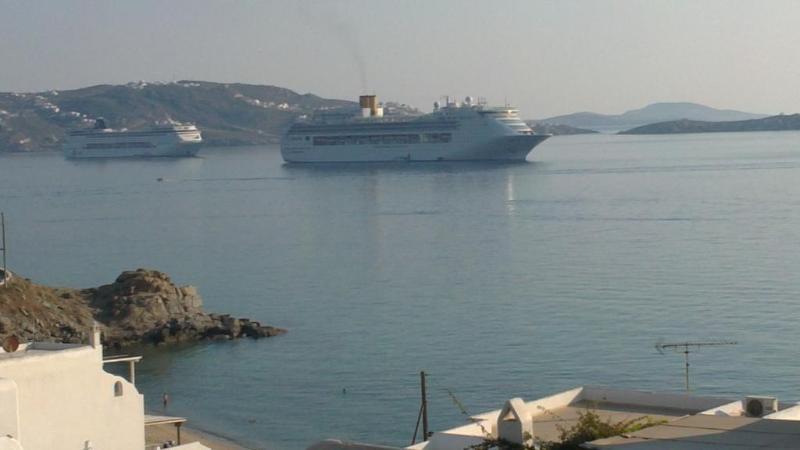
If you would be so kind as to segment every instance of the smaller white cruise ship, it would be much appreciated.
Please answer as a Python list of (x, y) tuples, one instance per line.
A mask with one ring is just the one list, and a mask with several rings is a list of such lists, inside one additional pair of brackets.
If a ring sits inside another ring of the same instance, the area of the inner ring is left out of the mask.
[(94, 128), (70, 131), (65, 140), (62, 147), (64, 154), (67, 158), (108, 158), (131, 157), (187, 157), (196, 155), (200, 148), (202, 137), (198, 128), (191, 124), (172, 124), (139, 130), (116, 130), (107, 128), (104, 119), (97, 118)]

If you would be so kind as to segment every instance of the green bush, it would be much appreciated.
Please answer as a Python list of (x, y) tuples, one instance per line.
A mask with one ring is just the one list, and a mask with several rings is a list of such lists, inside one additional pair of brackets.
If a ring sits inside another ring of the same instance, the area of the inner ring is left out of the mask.
[(595, 440), (634, 432), (649, 427), (665, 423), (665, 420), (656, 421), (647, 416), (616, 422), (612, 422), (610, 417), (604, 420), (593, 410), (587, 410), (578, 413), (578, 422), (568, 428), (558, 425), (560, 442), (546, 442), (541, 445), (541, 450), (579, 450), (581, 444)]

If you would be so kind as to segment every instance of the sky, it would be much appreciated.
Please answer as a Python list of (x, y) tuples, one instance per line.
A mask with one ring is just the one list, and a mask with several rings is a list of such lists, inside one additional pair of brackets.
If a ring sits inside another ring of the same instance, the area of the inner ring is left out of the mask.
[(0, 0), (0, 91), (26, 92), (135, 81), (172, 81), (186, 79), (275, 85), (331, 98), (354, 99), (361, 93), (376, 93), (380, 99), (408, 103), (427, 111), (443, 95), (485, 97), (491, 104), (511, 103), (520, 108), (523, 117), (538, 118), (580, 111), (618, 113), (660, 101), (690, 101), (717, 107), (763, 113), (800, 112), (800, 0), (683, 0), (493, 0), (266, 0), (250, 1), (190, 0), (83, 1), (61, 0)]

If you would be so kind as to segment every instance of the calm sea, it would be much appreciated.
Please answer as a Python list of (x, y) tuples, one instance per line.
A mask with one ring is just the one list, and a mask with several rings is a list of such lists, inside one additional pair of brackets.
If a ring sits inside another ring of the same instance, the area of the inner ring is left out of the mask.
[(678, 391), (683, 385), (682, 355), (657, 353), (655, 343), (691, 340), (735, 340), (739, 345), (707, 349), (692, 355), (692, 385), (700, 394), (772, 394), (786, 400), (800, 399), (800, 153), (800, 132), (645, 137), (604, 135), (554, 138), (535, 150), (530, 163), (513, 165), (452, 164), (285, 166), (276, 148), (206, 149), (201, 158), (168, 160), (65, 161), (59, 154), (0, 156), (0, 207), (8, 217), (9, 268), (43, 283), (87, 288), (112, 281), (120, 271), (145, 266), (166, 271), (179, 283), (197, 285), (208, 310), (249, 317), (290, 329), (287, 335), (269, 340), (228, 342), (146, 352), (136, 379), (150, 409), (159, 410), (162, 391), (172, 396), (168, 413), (189, 416), (193, 424), (260, 447), (297, 450), (327, 436), (403, 446), (410, 442), (418, 410), (418, 370), (428, 370), (432, 429), (459, 426), (465, 418), (446, 392), (449, 388), (471, 414), (499, 407), (514, 395), (530, 399), (585, 384)]

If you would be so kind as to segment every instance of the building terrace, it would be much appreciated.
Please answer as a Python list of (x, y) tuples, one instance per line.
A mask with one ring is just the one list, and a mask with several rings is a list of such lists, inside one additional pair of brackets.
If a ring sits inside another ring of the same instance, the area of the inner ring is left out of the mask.
[(580, 413), (591, 410), (602, 420), (616, 422), (647, 418), (655, 422), (669, 421), (731, 403), (730, 399), (697, 396), (685, 394), (663, 393), (586, 386), (576, 388), (533, 401), (525, 402), (520, 399), (509, 400), (503, 409), (472, 416), (472, 423), (433, 434), (429, 440), (406, 448), (413, 450), (460, 450), (492, 438), (500, 438), (515, 442), (522, 440), (526, 432), (536, 441), (558, 441), (561, 428), (570, 428), (578, 422)]

